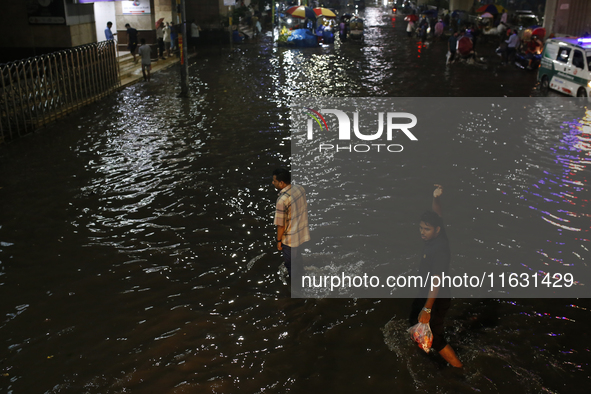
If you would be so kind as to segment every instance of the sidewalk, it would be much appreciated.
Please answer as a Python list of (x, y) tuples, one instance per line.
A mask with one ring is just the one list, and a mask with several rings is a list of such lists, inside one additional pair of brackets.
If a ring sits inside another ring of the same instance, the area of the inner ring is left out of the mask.
[[(121, 85), (120, 88), (124, 88), (138, 82), (143, 81), (143, 77), (142, 73), (140, 59), (138, 55), (136, 57), (138, 61), (134, 64), (132, 55), (128, 53), (118, 56), (119, 68)], [(180, 58), (175, 55), (172, 55), (164, 60), (160, 59), (152, 61), (151, 65), (152, 67), (151, 71), (152, 75), (159, 71), (170, 67), (180, 62)], [(189, 54), (189, 58), (194, 54)]]

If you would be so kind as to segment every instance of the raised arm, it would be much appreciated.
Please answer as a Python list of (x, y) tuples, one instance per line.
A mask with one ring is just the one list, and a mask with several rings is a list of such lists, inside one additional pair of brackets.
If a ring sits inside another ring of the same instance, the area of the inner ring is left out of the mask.
[(440, 200), (440, 196), (442, 195), (443, 191), (443, 186), (438, 184), (435, 184), (436, 188), (433, 193), (432, 210), (437, 213), (441, 218), (442, 216), (442, 210)]

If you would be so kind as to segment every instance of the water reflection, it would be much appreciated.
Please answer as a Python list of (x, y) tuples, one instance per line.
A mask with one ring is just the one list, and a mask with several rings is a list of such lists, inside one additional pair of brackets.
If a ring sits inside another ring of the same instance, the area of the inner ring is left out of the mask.
[(538, 252), (551, 268), (555, 264), (567, 267), (579, 267), (585, 264), (584, 256), (588, 251), (589, 238), (584, 234), (589, 232), (589, 215), (585, 214), (583, 209), (588, 203), (587, 166), (591, 160), (590, 146), (591, 114), (590, 110), (584, 110), (584, 116), (575, 119), (564, 123), (557, 128), (559, 140), (555, 143), (550, 140), (550, 146), (542, 139), (537, 147), (551, 153), (550, 157), (555, 164), (555, 170), (549, 171), (543, 171), (543, 178), (539, 179), (526, 192), (529, 197), (524, 198), (534, 203), (528, 207), (537, 212), (544, 221), (554, 226), (560, 237), (559, 239), (548, 239), (546, 247), (540, 248)]
[[(587, 300), (460, 300), (451, 312), (450, 338), (469, 366), (463, 377), (455, 377), (434, 358), (424, 356), (406, 339), (406, 300), (292, 300), (276, 274), (280, 259), (272, 249), (271, 213), (275, 195), (268, 176), (274, 167), (290, 164), (289, 107), (291, 97), (327, 96), (531, 95), (534, 77), (528, 74), (500, 74), (479, 70), (468, 82), (466, 68), (444, 68), (445, 45), (424, 47), (418, 60), (415, 40), (406, 40), (403, 23), (392, 24), (390, 12), (369, 7), (367, 42), (348, 42), (332, 49), (293, 50), (264, 44), (201, 53), (191, 66), (193, 100), (179, 100), (175, 68), (155, 75), (152, 83), (132, 86), (28, 138), (0, 149), (3, 169), (0, 218), (0, 298), (2, 339), (0, 391), (19, 393), (133, 393), (384, 392), (395, 390), (403, 392), (577, 392), (587, 386), (589, 305)], [(450, 188), (486, 201), (476, 207), (470, 199), (454, 212), (454, 222), (465, 224), (468, 242), (456, 236), (456, 258), (469, 263), (483, 259), (471, 241), (492, 250), (520, 250), (529, 234), (511, 230), (528, 212), (579, 229), (567, 242), (553, 224), (547, 238), (558, 246), (538, 249), (554, 258), (577, 262), (588, 255), (585, 185), (588, 159), (589, 115), (571, 124), (558, 137), (528, 130), (511, 136), (499, 132), (506, 120), (493, 110), (472, 128), (453, 137), (458, 146), (468, 146), (466, 157), (446, 151), (446, 161), (418, 166), (399, 186), (416, 184), (459, 168), (462, 176), (449, 180)], [(403, 248), (390, 252), (403, 260), (416, 261), (414, 230), (399, 226)], [(325, 230), (336, 223), (328, 210), (310, 215), (317, 238), (331, 235)], [(490, 162), (503, 163), (506, 146), (522, 149), (520, 158), (488, 174)], [(322, 177), (300, 179), (309, 188), (312, 207)], [(318, 173), (335, 171), (331, 160), (314, 162)], [(355, 189), (338, 177), (327, 179), (335, 189)], [(394, 163), (388, 167), (393, 180), (404, 163)], [(514, 208), (520, 197), (528, 198), (525, 209)], [(416, 220), (413, 212), (404, 213), (404, 224)], [(474, 157), (491, 159), (483, 165), (474, 166)], [(375, 248), (393, 247), (389, 238)], [(359, 197), (354, 202), (358, 207), (366, 199)], [(379, 201), (395, 205), (390, 197)], [(554, 143), (565, 148), (551, 151)], [(436, 137), (431, 145), (442, 146)]]

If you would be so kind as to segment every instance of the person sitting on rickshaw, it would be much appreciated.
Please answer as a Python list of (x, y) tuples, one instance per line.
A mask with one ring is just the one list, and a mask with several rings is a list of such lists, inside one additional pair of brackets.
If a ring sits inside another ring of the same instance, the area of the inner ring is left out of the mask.
[(543, 48), (543, 44), (540, 40), (536, 35), (532, 35), (530, 40), (527, 44), (526, 53), (525, 51), (525, 56), (528, 61), (527, 69), (531, 69), (532, 61), (541, 55)]

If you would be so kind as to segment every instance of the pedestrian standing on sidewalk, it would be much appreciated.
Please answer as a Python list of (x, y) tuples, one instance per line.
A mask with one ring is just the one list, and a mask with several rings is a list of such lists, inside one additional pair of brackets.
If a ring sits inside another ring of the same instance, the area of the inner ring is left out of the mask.
[(158, 43), (159, 57), (159, 58), (164, 60), (164, 27), (164, 22), (160, 23), (156, 29), (156, 34)]
[(111, 28), (113, 24), (109, 21), (108, 23), (107, 21), (107, 26), (105, 30), (105, 34), (106, 40), (114, 40), (114, 35), (117, 35), (117, 33), (112, 33)]
[(142, 73), (145, 81), (150, 82), (151, 62), (151, 46), (147, 45), (145, 40), (143, 37), (141, 40), (141, 45), (138, 51), (141, 59)]
[(125, 26), (127, 30), (128, 46), (128, 48), (133, 57), (134, 62), (137, 62), (136, 57), (136, 50), (138, 42), (138, 31), (134, 28), (131, 27), (129, 23), (125, 25)]
[(164, 39), (163, 37), (165, 49), (167, 55), (165, 56), (170, 57), (171, 55), (171, 27), (170, 25), (167, 21), (164, 27)]

